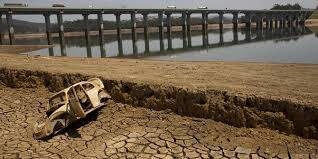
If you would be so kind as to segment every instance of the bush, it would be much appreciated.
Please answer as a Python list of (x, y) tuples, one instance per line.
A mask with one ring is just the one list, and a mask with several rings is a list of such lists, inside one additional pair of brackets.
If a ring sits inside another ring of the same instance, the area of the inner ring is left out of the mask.
[(303, 7), (299, 4), (297, 3), (293, 5), (291, 4), (283, 5), (275, 4), (271, 10), (301, 10), (302, 8)]

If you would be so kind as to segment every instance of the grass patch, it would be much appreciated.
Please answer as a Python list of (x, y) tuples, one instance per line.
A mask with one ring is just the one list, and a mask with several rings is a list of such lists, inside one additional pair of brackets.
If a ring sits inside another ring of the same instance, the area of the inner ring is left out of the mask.
[(311, 19), (318, 19), (318, 11), (316, 11), (308, 18)]
[(314, 27), (310, 27), (309, 29), (314, 33), (318, 33), (318, 28)]

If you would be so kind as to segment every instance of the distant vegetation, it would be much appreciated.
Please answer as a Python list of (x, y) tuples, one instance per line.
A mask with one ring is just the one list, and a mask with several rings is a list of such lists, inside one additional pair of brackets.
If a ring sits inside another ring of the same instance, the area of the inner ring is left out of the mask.
[(318, 11), (316, 11), (308, 18), (311, 19), (318, 19)]
[(301, 10), (302, 8), (303, 7), (299, 4), (297, 3), (293, 5), (292, 4), (282, 5), (276, 4), (270, 9), (273, 10)]
[[(42, 23), (36, 23), (20, 20), (13, 19), (13, 23), (15, 31), (15, 32), (20, 33), (33, 33), (44, 32), (45, 30), (45, 25)], [(1, 19), (0, 20), (2, 20), (2, 26), (0, 23), (0, 30), (3, 32), (7, 32), (7, 26), (6, 19), (2, 18), (4, 19)]]

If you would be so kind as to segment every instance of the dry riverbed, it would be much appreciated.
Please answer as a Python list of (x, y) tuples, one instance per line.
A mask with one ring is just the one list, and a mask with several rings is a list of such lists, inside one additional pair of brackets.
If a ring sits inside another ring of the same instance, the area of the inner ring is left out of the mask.
[[(0, 54), (0, 113), (4, 114), (0, 118), (0, 157), (9, 158), (25, 158), (29, 157), (38, 158), (63, 158), (78, 157), (117, 158), (121, 156), (141, 158), (179, 158), (187, 157), (216, 158), (265, 158), (269, 156), (279, 158), (307, 158), (316, 159), (318, 151), (317, 115), (318, 101), (318, 65), (300, 64), (241, 63), (231, 62), (180, 62), (156, 61), (133, 59), (107, 59), (59, 57), (30, 57), (7, 54)], [(44, 115), (45, 107), (49, 95), (74, 83), (90, 77), (100, 77), (106, 86), (106, 90), (112, 95), (113, 99), (105, 108), (74, 125), (65, 131), (46, 141), (37, 141), (32, 138), (33, 125), (39, 116)]]
[(284, 135), (272, 130), (256, 128), (256, 129), (237, 128), (210, 120), (194, 118), (184, 117), (175, 114), (168, 110), (164, 111), (152, 111), (148, 109), (135, 107), (110, 101), (107, 106), (76, 123), (66, 130), (47, 140), (41, 141), (33, 140), (32, 135), (33, 125), (37, 119), (45, 114), (45, 108), (48, 98), (52, 93), (45, 88), (26, 88), (16, 89), (10, 88), (0, 85), (0, 134), (0, 158), (118, 158), (122, 157), (133, 158), (234, 158), (250, 159), (267, 158), (271, 157), (276, 158), (288, 158), (289, 154), (293, 159), (317, 158), (318, 141), (306, 139), (291, 135)]

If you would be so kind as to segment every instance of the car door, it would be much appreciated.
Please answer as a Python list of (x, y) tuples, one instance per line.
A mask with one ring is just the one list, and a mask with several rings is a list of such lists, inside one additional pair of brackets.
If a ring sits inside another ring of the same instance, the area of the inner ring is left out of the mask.
[(99, 106), (100, 102), (99, 95), (98, 97), (99, 89), (96, 88), (93, 84), (89, 83), (83, 83), (82, 86), (89, 98), (90, 99), (93, 106), (94, 107), (95, 107)]
[(80, 118), (84, 117), (85, 115), (85, 113), (82, 107), (78, 97), (74, 88), (75, 87), (71, 87), (68, 92), (69, 103), (71, 114), (73, 114), (75, 117)]

